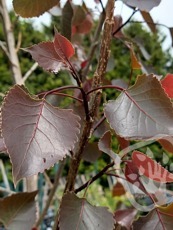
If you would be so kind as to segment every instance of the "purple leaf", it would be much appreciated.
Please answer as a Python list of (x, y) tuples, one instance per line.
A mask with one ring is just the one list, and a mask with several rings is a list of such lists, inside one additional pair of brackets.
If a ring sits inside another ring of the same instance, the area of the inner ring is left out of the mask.
[(95, 143), (88, 143), (85, 148), (82, 156), (83, 160), (87, 161), (88, 162), (94, 163), (102, 154), (101, 151), (99, 151), (97, 143), (93, 142)]
[(150, 212), (149, 213), (149, 214), (143, 217), (141, 217), (136, 221), (134, 222), (133, 227), (134, 230), (139, 230), (154, 229), (161, 230), (165, 229), (170, 230), (172, 229), (173, 221), (173, 215), (171, 211), (169, 214), (159, 212), (159, 211), (160, 210), (156, 209)]
[(59, 70), (64, 68), (69, 69), (70, 67), (68, 59), (74, 55), (74, 49), (70, 41), (65, 38), (65, 37), (61, 35), (56, 31), (55, 32), (55, 37), (53, 42), (47, 41), (49, 42), (42, 42), (40, 43), (24, 49), (22, 50), (29, 52), (32, 56), (32, 57), (39, 65), (40, 66), (47, 71), (53, 72), (57, 73)]
[(6, 229), (14, 229), (19, 230), (23, 229), (27, 230), (31, 230), (36, 220), (36, 212), (35, 197), (37, 193), (37, 191), (33, 191), (35, 192), (27, 193), (19, 193), (0, 199), (0, 222), (1, 222), (5, 225)]
[(54, 165), (57, 161), (61, 160), (69, 154), (69, 150), (71, 150), (77, 140), (77, 136), (79, 132), (79, 117), (73, 114), (72, 110), (68, 110), (56, 108), (47, 103), (44, 99), (40, 100), (40, 99), (31, 98), (20, 86), (16, 85), (9, 92), (5, 98), (2, 110), (2, 134), (12, 162), (14, 182), (16, 184), (21, 178), (26, 177), (42, 172), (46, 169)]
[(122, 93), (120, 95), (116, 100), (110, 101), (106, 104), (104, 109), (106, 117), (111, 126), (119, 136), (121, 136), (127, 139), (154, 139), (163, 137), (173, 135), (173, 109), (172, 104), (157, 78), (152, 75), (142, 75), (138, 77), (138, 78), (134, 86), (133, 86)]
[(127, 227), (125, 228), (129, 230), (130, 228), (131, 230), (131, 226), (134, 219), (137, 213), (137, 210), (130, 208), (129, 209), (119, 210), (115, 212), (114, 217), (117, 223), (122, 226)]
[(120, 157), (115, 153), (114, 152), (111, 147), (111, 133), (112, 132), (108, 131), (100, 138), (98, 145), (99, 150), (109, 155), (114, 161), (117, 165), (118, 167), (120, 163)]
[(114, 222), (113, 215), (104, 207), (99, 207), (93, 206), (84, 198), (78, 198), (75, 194), (71, 193), (68, 193), (63, 196), (62, 201), (60, 208), (59, 219), (59, 226), (61, 230), (74, 229), (82, 229), (99, 230), (104, 229), (108, 230), (112, 230), (114, 226)]

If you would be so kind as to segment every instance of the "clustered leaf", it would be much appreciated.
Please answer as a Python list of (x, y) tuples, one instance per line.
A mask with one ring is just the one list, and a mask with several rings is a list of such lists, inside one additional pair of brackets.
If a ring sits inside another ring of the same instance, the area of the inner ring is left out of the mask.
[(14, 183), (16, 184), (21, 178), (30, 176), (49, 168), (54, 165), (54, 164), (68, 155), (70, 150), (73, 149), (74, 145), (78, 138), (77, 137), (79, 133), (79, 122), (80, 118), (73, 113), (72, 110), (60, 109), (52, 106), (45, 101), (45, 99), (36, 99), (31, 97), (22, 87), (15, 85), (9, 92), (5, 98), (2, 110), (2, 133), (4, 140), (6, 146), (12, 162)]

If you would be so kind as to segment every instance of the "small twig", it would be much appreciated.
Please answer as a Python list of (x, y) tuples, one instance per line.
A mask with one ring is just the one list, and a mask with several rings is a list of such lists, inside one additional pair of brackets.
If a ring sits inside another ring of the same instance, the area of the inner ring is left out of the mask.
[(118, 28), (116, 29), (118, 30), (116, 30), (112, 33), (112, 37), (113, 36), (121, 30), (125, 25), (129, 23), (131, 19), (134, 15), (135, 13), (139, 11), (138, 9), (136, 10), (134, 10), (131, 15), (126, 21), (127, 22), (125, 22)]
[(20, 84), (24, 84), (27, 79), (35, 70), (38, 66), (38, 63), (34, 63), (32, 66), (26, 73), (23, 77), (22, 80), (18, 83)]
[(84, 189), (90, 184), (91, 184), (96, 180), (102, 176), (108, 169), (114, 165), (114, 162), (112, 162), (109, 164), (104, 168), (97, 174), (84, 184), (78, 188), (73, 191), (76, 193), (76, 194)]
[(92, 130), (92, 134), (93, 133), (106, 119), (106, 117), (104, 115), (95, 125)]
[(22, 38), (22, 34), (23, 33), (19, 32), (18, 37), (16, 48), (16, 52), (18, 52), (21, 46)]
[(10, 59), (9, 53), (7, 47), (5, 45), (6, 43), (2, 41), (0, 41), (0, 45), (2, 49), (9, 59)]
[(89, 95), (91, 93), (96, 91), (100, 89), (115, 89), (120, 91), (124, 91), (127, 90), (123, 88), (118, 86), (112, 85), (103, 85), (105, 86), (100, 86), (88, 91), (86, 94)]
[(105, 9), (103, 5), (102, 0), (99, 0), (100, 3), (102, 8), (102, 10), (105, 14)]
[(165, 25), (166, 24), (159, 23), (155, 23), (147, 21), (131, 21), (128, 23), (141, 23), (142, 24), (143, 23), (152, 24), (165, 27), (165, 28), (169, 29), (171, 28)]
[(81, 103), (83, 103), (83, 100), (73, 96), (63, 93), (62, 93), (56, 92), (58, 93), (54, 93), (54, 95), (57, 95), (71, 98), (80, 102)]
[(15, 192), (10, 190), (6, 188), (0, 187), (0, 191), (3, 192), (5, 192), (11, 194), (15, 194)]
[(53, 186), (53, 185), (49, 177), (45, 171), (44, 173), (43, 173), (46, 181), (50, 188), (54, 187)]
[(59, 166), (56, 176), (53, 187), (52, 188), (49, 194), (49, 196), (45, 206), (42, 213), (39, 218), (35, 225), (36, 228), (41, 224), (43, 220), (45, 215), (46, 215), (48, 209), (51, 203), (53, 198), (58, 186), (61, 175), (65, 164), (65, 160), (63, 160), (60, 164), (59, 162)]
[(5, 168), (2, 160), (0, 160), (0, 168), (1, 170), (4, 183), (8, 191), (9, 189), (10, 191), (10, 187), (7, 175), (6, 174)]
[(99, 22), (96, 30), (94, 36), (92, 43), (91, 43), (92, 45), (89, 51), (87, 59), (87, 63), (86, 66), (82, 72), (83, 81), (85, 79), (88, 73), (91, 62), (95, 53), (96, 49), (98, 45), (99, 36), (100, 36), (103, 24), (105, 20), (106, 14), (104, 7), (103, 8), (104, 10), (102, 12), (100, 16)]
[(71, 89), (76, 89), (81, 90), (81, 88), (77, 86), (71, 85), (67, 85), (69, 86), (64, 86), (48, 91), (37, 94), (39, 97), (45, 97), (51, 94), (53, 94), (64, 90)]

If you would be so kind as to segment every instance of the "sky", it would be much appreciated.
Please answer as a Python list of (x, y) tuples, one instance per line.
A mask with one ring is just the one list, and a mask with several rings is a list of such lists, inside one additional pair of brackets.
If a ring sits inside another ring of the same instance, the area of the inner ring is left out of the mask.
[[(151, 15), (154, 21), (158, 23), (165, 24), (166, 26), (173, 27), (173, 0), (161, 0), (161, 2), (158, 6), (153, 8), (150, 12)], [(120, 14), (123, 18), (123, 22), (124, 22), (128, 19), (132, 12), (132, 10), (120, 1), (116, 1), (115, 6), (115, 14)], [(163, 27), (160, 27), (161, 31), (166, 35), (166, 39), (163, 45), (164, 50), (165, 49), (170, 48), (172, 55), (173, 53), (173, 48), (171, 48), (172, 41), (171, 38), (170, 33), (168, 29)], [(44, 14), (38, 18), (33, 19), (36, 27), (40, 27), (41, 23), (47, 24), (47, 26), (50, 22), (50, 14), (46, 13)], [(97, 15), (99, 9), (101, 12), (101, 7), (100, 9), (99, 5), (95, 4), (94, 0), (86, 0), (84, 1), (88, 7), (92, 8), (93, 12), (93, 13)], [(136, 13), (133, 19), (141, 21), (143, 19), (140, 14), (141, 13)], [(12, 0), (6, 0), (8, 7), (11, 8), (12, 6)], [(72, 1), (76, 4), (80, 4), (83, 0), (74, 0)], [(103, 4), (105, 5), (107, 1), (108, 0), (102, 0)], [(65, 0), (61, 0), (61, 1), (63, 5), (66, 1)]]

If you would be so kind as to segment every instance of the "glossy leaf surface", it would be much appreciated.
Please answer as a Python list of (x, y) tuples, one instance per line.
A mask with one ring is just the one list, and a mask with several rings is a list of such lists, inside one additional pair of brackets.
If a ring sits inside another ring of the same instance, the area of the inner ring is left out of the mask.
[(131, 87), (122, 93), (120, 95), (116, 100), (109, 101), (105, 106), (104, 111), (105, 111), (105, 115), (108, 121), (117, 134), (127, 139), (154, 139), (172, 135), (173, 133), (173, 109), (172, 104), (169, 98), (163, 89), (158, 79), (152, 75), (142, 75), (138, 77), (136, 83)]

